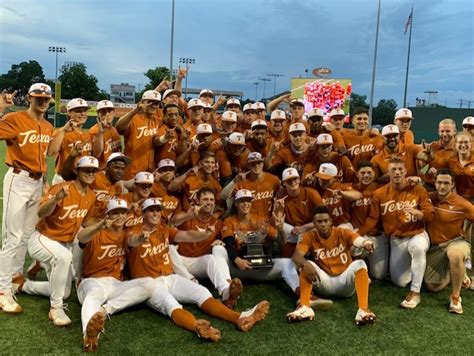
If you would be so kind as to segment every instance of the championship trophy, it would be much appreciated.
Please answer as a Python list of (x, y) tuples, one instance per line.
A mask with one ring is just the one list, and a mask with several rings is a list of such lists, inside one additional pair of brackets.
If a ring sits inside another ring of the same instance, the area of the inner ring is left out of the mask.
[(274, 264), (272, 258), (271, 252), (268, 248), (264, 243), (267, 233), (267, 226), (265, 223), (261, 223), (260, 227), (254, 230), (245, 232), (239, 231), (236, 232), (237, 238), (243, 243), (241, 247), (242, 258), (246, 259), (250, 264), (252, 268), (272, 268)]

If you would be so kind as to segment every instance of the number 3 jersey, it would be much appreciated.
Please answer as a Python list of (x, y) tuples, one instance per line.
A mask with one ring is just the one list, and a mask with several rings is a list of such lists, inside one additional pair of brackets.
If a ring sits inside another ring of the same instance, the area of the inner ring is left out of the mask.
[(316, 230), (312, 230), (303, 234), (302, 240), (298, 243), (297, 250), (303, 255), (310, 253), (315, 263), (327, 273), (331, 276), (337, 276), (344, 272), (352, 262), (351, 255), (351, 248), (355, 239), (360, 235), (347, 229), (335, 227), (333, 227), (330, 236), (326, 239), (321, 237)]
[[(169, 252), (169, 244), (172, 243), (174, 238), (178, 231), (177, 229), (160, 223), (149, 237), (149, 242), (136, 247), (132, 248), (127, 255), (127, 260), (130, 271), (131, 279), (146, 277), (158, 278), (159, 277), (169, 275), (173, 273), (173, 268)], [(140, 235), (142, 232), (142, 224), (134, 228), (130, 231), (130, 235)]]

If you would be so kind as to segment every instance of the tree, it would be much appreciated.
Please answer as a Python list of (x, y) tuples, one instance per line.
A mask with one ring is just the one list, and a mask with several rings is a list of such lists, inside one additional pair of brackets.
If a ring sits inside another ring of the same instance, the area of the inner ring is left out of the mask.
[(34, 83), (39, 82), (45, 82), (45, 79), (42, 67), (38, 62), (34, 60), (30, 60), (30, 61), (12, 65), (10, 70), (7, 73), (0, 76), (0, 88), (10, 90), (8, 91), (18, 90), (20, 95), (26, 95), (30, 86)]
[(150, 79), (150, 83), (146, 85), (144, 90), (152, 90), (156, 88), (160, 83), (163, 79), (168, 78), (170, 73), (169, 73), (169, 68), (161, 66), (163, 67), (157, 67), (154, 69), (150, 69), (146, 72), (143, 74)]
[(368, 108), (369, 104), (365, 101), (367, 100), (367, 96), (363, 95), (355, 94), (357, 93), (352, 92), (350, 98), (350, 116), (352, 117), (354, 110), (361, 107)]
[(373, 110), (373, 124), (378, 124), (384, 126), (389, 124), (393, 124), (394, 116), (396, 111), (397, 105), (396, 101), (393, 99), (381, 99), (378, 104)]
[(87, 74), (87, 67), (82, 63), (78, 63), (73, 65), (64, 65), (60, 70), (61, 74), (58, 79), (62, 82), (62, 92), (61, 94), (62, 98), (72, 99), (78, 97), (88, 100), (101, 100), (108, 99), (108, 94), (104, 91), (99, 89), (97, 84), (98, 82), (97, 78), (93, 75)]

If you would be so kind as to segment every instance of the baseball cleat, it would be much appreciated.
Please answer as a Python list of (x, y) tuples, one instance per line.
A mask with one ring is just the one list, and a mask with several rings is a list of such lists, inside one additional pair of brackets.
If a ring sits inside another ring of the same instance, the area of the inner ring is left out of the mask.
[(216, 329), (217, 328), (212, 327), (209, 321), (202, 319), (198, 319), (196, 323), (195, 329), (199, 337), (209, 341), (216, 342), (220, 340), (222, 338), (220, 330)]
[(43, 269), (40, 262), (35, 260), (34, 260), (28, 268), (27, 271), (27, 275), (28, 279), (32, 280), (36, 280), (36, 277), (39, 272)]
[(11, 293), (8, 293), (4, 294), (0, 294), (0, 310), (3, 310), (3, 312), (13, 314), (17, 314), (22, 312), (22, 308), (17, 302), (15, 297)]
[(98, 341), (100, 333), (104, 330), (105, 320), (105, 314), (102, 310), (94, 314), (89, 321), (86, 327), (86, 333), (84, 337), (83, 346), (85, 352), (95, 352), (98, 347)]
[(314, 311), (311, 307), (303, 305), (301, 305), (294, 311), (287, 314), (287, 319), (289, 323), (307, 320), (313, 321), (315, 315)]
[(450, 299), (449, 310), (450, 313), (459, 314), (463, 314), (462, 299), (460, 296), (456, 297), (457, 296), (450, 295)]
[[(310, 307), (314, 308), (317, 311), (326, 311), (330, 309), (333, 305), (333, 304), (332, 300), (320, 298), (316, 296), (312, 295), (311, 294), (310, 301)], [(300, 305), (300, 299), (298, 299), (297, 303), (297, 307), (301, 306)]]
[(229, 295), (228, 298), (222, 301), (224, 305), (225, 305), (229, 308), (233, 309), (237, 303), (238, 299), (240, 298), (242, 294), (243, 288), (242, 282), (237, 278), (233, 278), (229, 286), (228, 291)]
[(405, 309), (413, 309), (417, 307), (421, 302), (421, 298), (420, 293), (410, 291), (404, 300), (400, 303), (400, 307), (404, 308)]
[(255, 306), (252, 309), (242, 312), (237, 322), (237, 325), (240, 330), (246, 332), (250, 330), (258, 321), (265, 319), (269, 312), (270, 307), (270, 303), (264, 300), (260, 302)]
[(55, 308), (51, 308), (48, 315), (49, 319), (53, 322), (53, 325), (61, 327), (65, 326), (69, 326), (72, 322), (70, 318), (68, 317), (64, 311), (64, 307), (59, 307)]
[(368, 324), (372, 324), (376, 321), (376, 316), (371, 310), (367, 309), (358, 309), (357, 313), (355, 317), (355, 324), (359, 326), (365, 325)]

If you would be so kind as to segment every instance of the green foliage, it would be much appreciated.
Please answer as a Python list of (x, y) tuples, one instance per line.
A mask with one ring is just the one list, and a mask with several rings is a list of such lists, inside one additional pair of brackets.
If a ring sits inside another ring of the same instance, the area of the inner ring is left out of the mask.
[(0, 88), (5, 89), (11, 92), (18, 89), (20, 94), (26, 95), (30, 86), (34, 83), (39, 82), (45, 82), (45, 79), (42, 67), (36, 60), (31, 60), (27, 62), (22, 62), (19, 64), (13, 64), (10, 69), (7, 73), (0, 76)]
[(396, 101), (393, 99), (381, 99), (376, 107), (374, 107), (373, 112), (373, 124), (378, 124), (384, 126), (389, 124), (393, 124), (394, 116), (396, 111), (397, 105)]
[(82, 63), (78, 63), (73, 65), (64, 65), (60, 70), (61, 74), (58, 79), (62, 82), (62, 98), (70, 99), (79, 97), (88, 100), (101, 100), (108, 99), (108, 94), (104, 91), (99, 89), (98, 84), (97, 86), (98, 81), (96, 77), (87, 73), (87, 67)]
[(160, 66), (162, 67), (157, 67), (153, 69), (149, 69), (148, 71), (143, 74), (150, 79), (150, 83), (146, 84), (144, 91), (147, 90), (152, 90), (156, 88), (160, 83), (163, 79), (169, 77), (169, 69), (166, 67)]
[(354, 110), (357, 108), (364, 107), (368, 109), (369, 105), (366, 101), (368, 96), (362, 95), (357, 94), (353, 92), (351, 93), (350, 102), (350, 116), (352, 117)]

